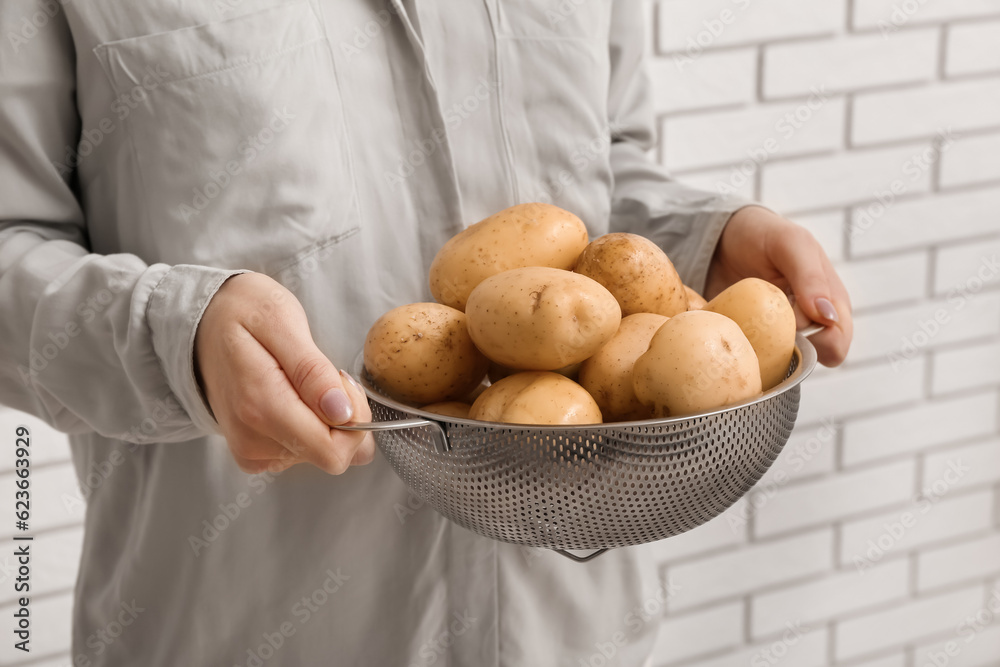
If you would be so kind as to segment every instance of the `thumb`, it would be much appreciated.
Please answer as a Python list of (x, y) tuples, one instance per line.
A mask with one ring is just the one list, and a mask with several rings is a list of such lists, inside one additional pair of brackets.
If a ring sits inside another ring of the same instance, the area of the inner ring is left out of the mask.
[[(831, 326), (839, 322), (840, 318), (832, 298), (832, 289), (825, 267), (826, 259), (819, 247), (811, 238), (801, 240), (798, 233), (787, 234), (773, 251), (772, 262), (788, 282), (795, 296), (795, 303), (805, 316), (813, 322)], [(801, 230), (802, 234), (808, 235), (807, 231)]]

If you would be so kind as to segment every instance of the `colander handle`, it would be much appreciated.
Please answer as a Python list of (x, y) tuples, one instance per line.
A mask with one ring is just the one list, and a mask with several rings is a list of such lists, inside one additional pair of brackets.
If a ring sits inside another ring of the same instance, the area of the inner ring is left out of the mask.
[(826, 326), (818, 323), (812, 323), (803, 329), (796, 331), (800, 334), (807, 338), (812, 336), (826, 329)]
[(364, 423), (356, 423), (337, 425), (332, 427), (340, 430), (373, 432), (380, 431), (402, 430), (412, 428), (431, 427), (435, 435), (435, 445), (439, 452), (446, 452), (450, 451), (447, 437), (441, 425), (435, 421), (418, 418)]
[(607, 547), (590, 551), (584, 555), (580, 555), (571, 551), (562, 549), (552, 549), (557, 553), (578, 563), (585, 563), (599, 556), (608, 551)]

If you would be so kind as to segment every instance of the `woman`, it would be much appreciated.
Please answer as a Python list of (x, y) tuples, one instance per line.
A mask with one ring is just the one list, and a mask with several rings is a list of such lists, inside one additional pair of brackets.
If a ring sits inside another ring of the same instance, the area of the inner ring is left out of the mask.
[[(217, 3), (95, 2), (40, 7), (31, 0), (8, 0), (0, 8), (9, 50), (0, 67), (0, 402), (34, 414), (68, 433), (81, 481), (94, 468), (111, 471), (99, 483), (83, 482), (88, 501), (85, 538), (74, 612), (74, 665), (522, 665), (645, 664), (655, 637), (657, 620), (634, 614), (646, 598), (663, 594), (642, 548), (615, 550), (586, 565), (476, 537), (422, 506), (375, 453), (371, 439), (329, 426), (371, 418), (364, 397), (337, 369), (351, 366), (370, 323), (395, 305), (428, 299), (425, 273), (438, 247), (464, 226), (520, 201), (546, 200), (581, 215), (593, 235), (628, 230), (649, 236), (667, 250), (688, 285), (714, 293), (743, 276), (762, 276), (795, 293), (802, 318), (830, 325), (815, 341), (824, 364), (840, 363), (852, 337), (849, 298), (823, 252), (809, 234), (766, 209), (681, 186), (646, 159), (654, 127), (643, 63), (641, 7), (639, 1), (542, 3), (520, 0), (435, 4), (413, 0), (221, 0)], [(124, 614), (130, 619), (118, 637), (104, 631)]]

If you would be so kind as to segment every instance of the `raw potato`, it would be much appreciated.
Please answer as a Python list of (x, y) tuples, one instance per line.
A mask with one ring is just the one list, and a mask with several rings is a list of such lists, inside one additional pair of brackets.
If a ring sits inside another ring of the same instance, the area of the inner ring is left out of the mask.
[(475, 288), (469, 298), (466, 311), (470, 334), (477, 347), (494, 362), (512, 368), (531, 370), (550, 371), (581, 362), (597, 351), (618, 329), (621, 318), (620, 309), (615, 299), (604, 287), (587, 277), (568, 271), (542, 267), (529, 267), (508, 271), (488, 278)]
[(589, 393), (578, 384), (559, 374), (550, 372), (521, 372), (503, 379), (492, 385), (475, 401), (470, 412), (470, 418), (485, 421), (519, 424), (551, 425), (594, 424), (603, 422), (599, 407)]
[(787, 375), (795, 346), (796, 320), (793, 309), (785, 293), (773, 284), (757, 278), (748, 278), (735, 283), (717, 296), (706, 306), (706, 310), (724, 315), (736, 322), (751, 343), (758, 358), (763, 389), (767, 390), (782, 382)]
[(575, 215), (552, 205), (540, 203), (528, 203), (514, 206), (499, 212), (469, 227), (453, 237), (439, 250), (430, 267), (429, 280), (431, 292), (436, 301), (464, 311), (471, 291), (485, 279), (511, 269), (534, 266), (572, 270), (580, 254), (588, 243), (588, 232), (583, 222)]
[(760, 394), (762, 389), (758, 362), (752, 346), (736, 323), (723, 315), (706, 311), (691, 311), (677, 315), (666, 322), (652, 338), (648, 351), (636, 361), (633, 373), (633, 385), (639, 401), (651, 407), (655, 417), (683, 416), (711, 410), (746, 400)]
[(708, 303), (701, 295), (691, 288), (685, 285), (684, 288), (687, 298), (688, 304), (687, 310), (703, 310)]
[(449, 401), (428, 405), (422, 408), (424, 411), (451, 417), (463, 419), (468, 419), (471, 405), (460, 401)]
[(638, 313), (623, 318), (617, 333), (591, 357), (582, 363), (578, 382), (594, 397), (606, 422), (640, 420), (652, 417), (652, 410), (637, 399), (633, 386), (633, 367), (637, 359), (647, 351), (651, 339), (656, 332), (668, 319), (664, 316), (646, 313)]
[(437, 303), (418, 303), (399, 307), (390, 311), (377, 320), (368, 333), (364, 346), (364, 364), (373, 380), (382, 390), (404, 402), (420, 405), (464, 398), (477, 387), (485, 375), (489, 362), (475, 347), (469, 335), (465, 314), (457, 310)]
[(682, 283), (672, 263), (665, 253), (653, 242), (638, 235), (626, 233), (613, 233), (599, 237), (587, 246), (581, 255), (575, 269), (577, 273), (588, 276), (604, 286), (615, 296), (621, 308), (623, 316), (639, 313), (653, 313), (671, 317), (688, 309), (687, 296)]

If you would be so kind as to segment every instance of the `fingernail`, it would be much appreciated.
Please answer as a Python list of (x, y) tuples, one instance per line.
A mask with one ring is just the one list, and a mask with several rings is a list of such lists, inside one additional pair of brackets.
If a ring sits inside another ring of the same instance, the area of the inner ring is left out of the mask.
[(345, 392), (341, 389), (329, 389), (321, 398), (320, 403), (320, 407), (325, 416), (332, 422), (336, 424), (342, 424), (347, 422), (353, 417), (353, 407), (351, 401)]
[(351, 383), (352, 386), (356, 389), (363, 395), (365, 394), (364, 390), (356, 379), (351, 375), (344, 370), (340, 368), (339, 372), (342, 377)]
[(815, 305), (817, 310), (824, 319), (831, 322), (839, 322), (839, 317), (837, 312), (831, 301), (825, 298), (821, 297), (815, 300)]

